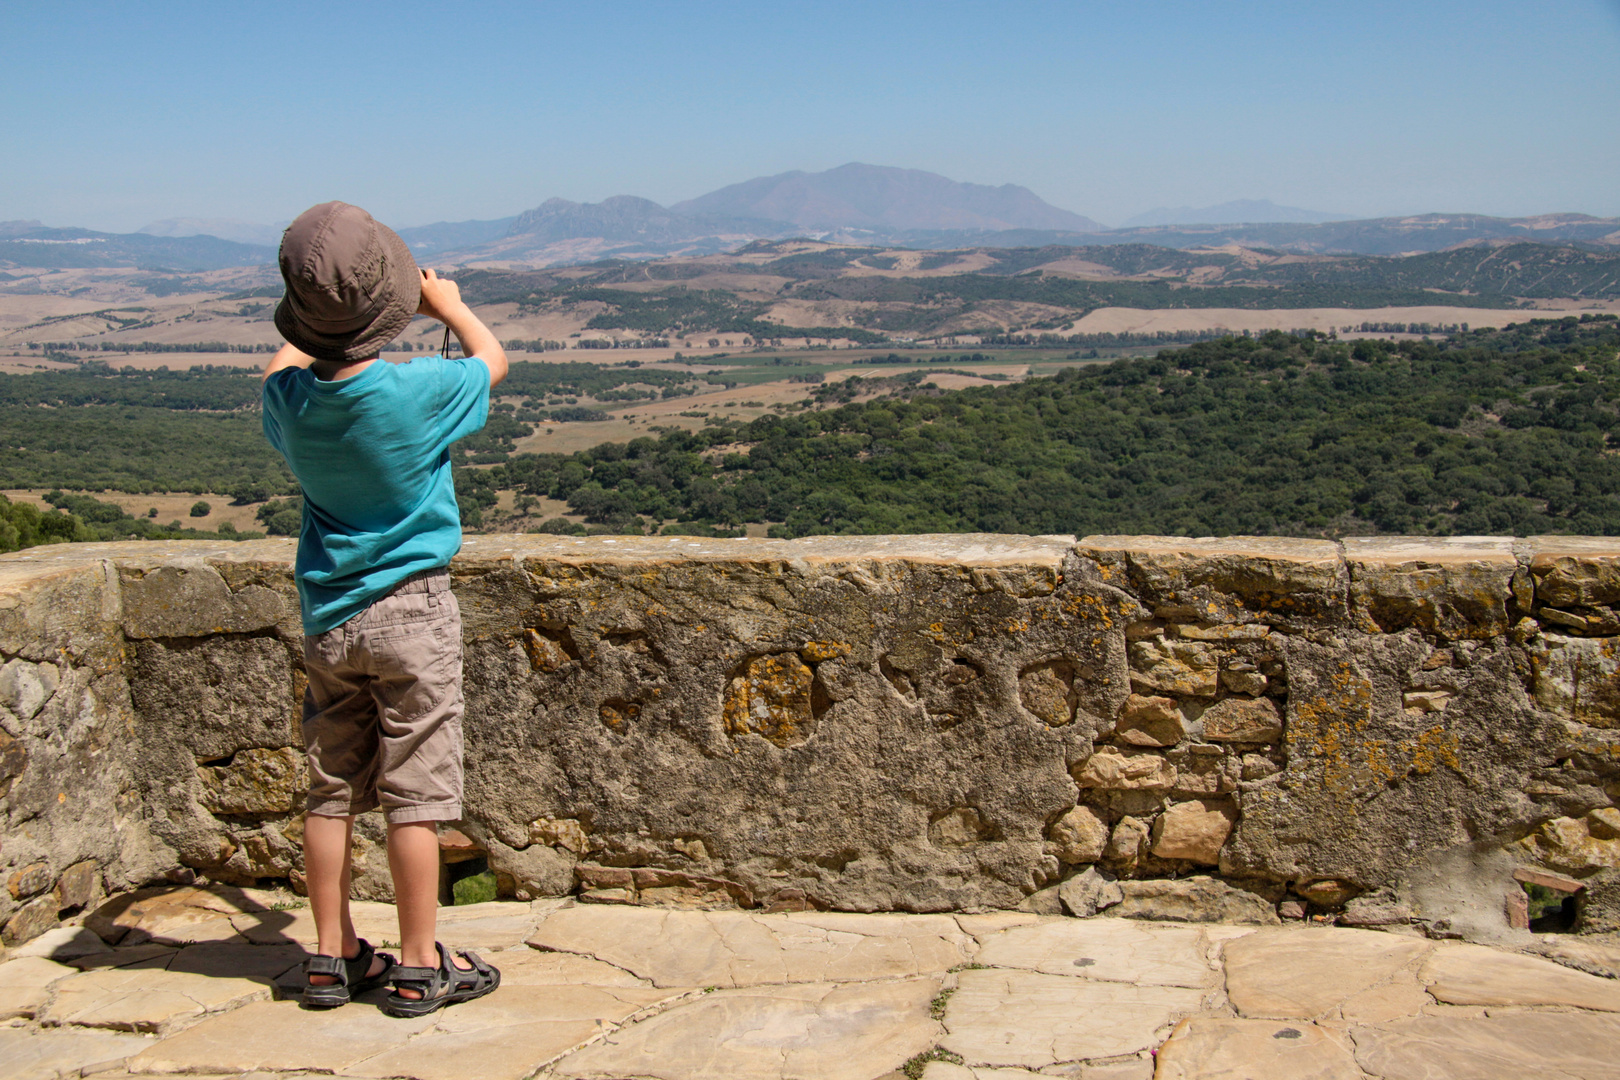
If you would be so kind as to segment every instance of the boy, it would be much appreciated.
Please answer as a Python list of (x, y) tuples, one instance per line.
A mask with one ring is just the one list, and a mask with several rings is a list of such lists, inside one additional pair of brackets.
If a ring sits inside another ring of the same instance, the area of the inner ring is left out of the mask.
[[(264, 369), (263, 430), (301, 483), (305, 505), (295, 573), (301, 603), (308, 679), (303, 724), (311, 779), (304, 833), (306, 879), (318, 936), (317, 954), (306, 963), (305, 1005), (331, 1008), (387, 981), (395, 988), (382, 1007), (395, 1016), (413, 1016), (488, 993), (499, 985), (499, 973), (470, 951), (453, 955), (435, 941), (439, 859), (437, 823), (462, 817), (461, 621), (446, 568), (462, 542), (448, 451), (453, 442), (484, 427), (491, 387), (504, 379), (508, 361), (494, 336), (460, 299), (457, 285), (418, 268), (401, 239), (358, 207), (332, 201), (307, 210), (284, 232), (279, 261), (286, 288), (274, 321), (287, 343)], [(356, 936), (349, 912), (350, 846), (355, 815), (380, 806), (388, 819), (387, 847), (400, 927), (401, 964)], [(466, 360), (426, 357), (399, 364), (380, 362), (378, 353), (419, 314), (444, 322), (460, 340)]]

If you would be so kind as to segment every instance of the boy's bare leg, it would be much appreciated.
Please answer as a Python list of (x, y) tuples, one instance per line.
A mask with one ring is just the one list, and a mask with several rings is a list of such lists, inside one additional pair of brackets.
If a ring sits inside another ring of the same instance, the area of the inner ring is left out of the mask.
[[(306, 816), (304, 830), (305, 870), (309, 897), (318, 935), (317, 952), (322, 955), (353, 959), (359, 952), (359, 941), (352, 922), (349, 904), (353, 816), (335, 817), (310, 814)], [(336, 981), (332, 976), (312, 975), (308, 978), (312, 985), (328, 985)], [(367, 974), (371, 976), (381, 972), (383, 961), (376, 959)]]
[[(439, 881), (440, 855), (436, 821), (390, 824), (388, 832), (388, 852), (401, 935), (401, 962), (403, 966), (437, 968), (440, 962), (435, 945)], [(400, 990), (400, 996), (410, 998), (420, 996), (414, 991)], [(470, 966), (454, 958), (457, 968), (470, 971)]]

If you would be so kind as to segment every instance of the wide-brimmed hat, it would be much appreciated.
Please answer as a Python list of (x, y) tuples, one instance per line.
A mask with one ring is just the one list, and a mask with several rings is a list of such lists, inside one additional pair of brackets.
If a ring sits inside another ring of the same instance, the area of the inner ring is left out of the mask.
[(287, 289), (273, 316), (276, 327), (288, 342), (316, 359), (342, 362), (373, 357), (411, 322), (420, 304), (421, 275), (406, 245), (394, 231), (375, 221), (365, 210), (337, 200), (314, 206), (298, 217), (283, 234), (278, 263)]

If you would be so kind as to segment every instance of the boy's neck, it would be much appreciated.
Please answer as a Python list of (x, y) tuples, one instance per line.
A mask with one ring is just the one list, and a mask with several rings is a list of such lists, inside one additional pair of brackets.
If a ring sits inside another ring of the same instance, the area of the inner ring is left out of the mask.
[(366, 359), (344, 362), (317, 359), (310, 366), (310, 370), (319, 381), (340, 381), (357, 375), (379, 358), (374, 356)]

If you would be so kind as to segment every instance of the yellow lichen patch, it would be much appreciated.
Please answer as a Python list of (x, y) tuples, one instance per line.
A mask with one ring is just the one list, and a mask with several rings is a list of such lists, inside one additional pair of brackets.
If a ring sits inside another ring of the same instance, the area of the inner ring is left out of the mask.
[(1357, 750), (1366, 746), (1363, 736), (1370, 724), (1372, 712), (1372, 684), (1364, 678), (1350, 673), (1348, 664), (1341, 664), (1341, 670), (1333, 675), (1327, 693), (1300, 701), (1286, 733), (1291, 752), (1304, 753), (1320, 759), (1324, 765), (1323, 786), (1341, 797), (1369, 785), (1376, 774), (1364, 763), (1356, 762)]
[(614, 701), (605, 703), (600, 706), (600, 714), (603, 721), (609, 728), (615, 731), (622, 731), (628, 722), (638, 717), (641, 710), (639, 704)]
[(734, 738), (747, 734), (758, 734), (778, 746), (785, 747), (806, 741), (813, 727), (811, 700), (812, 672), (796, 655), (785, 653), (756, 658), (729, 684), (723, 706), (723, 722), (728, 733)]
[(1384, 782), (1394, 779), (1400, 774), (1390, 757), (1387, 745), (1383, 740), (1369, 740), (1366, 746), (1366, 770), (1376, 780)]
[(833, 641), (814, 641), (806, 644), (800, 650), (800, 657), (807, 663), (818, 663), (844, 656), (850, 653), (852, 646), (846, 643)]
[(1420, 775), (1429, 775), (1438, 765), (1443, 764), (1457, 771), (1461, 771), (1461, 763), (1457, 751), (1460, 744), (1455, 734), (1437, 726), (1419, 734), (1415, 742), (1411, 744), (1403, 744), (1403, 749), (1410, 747), (1411, 759), (1411, 771)]
[(546, 673), (553, 673), (569, 662), (569, 657), (559, 644), (531, 629), (524, 629), (523, 644), (534, 669)]

